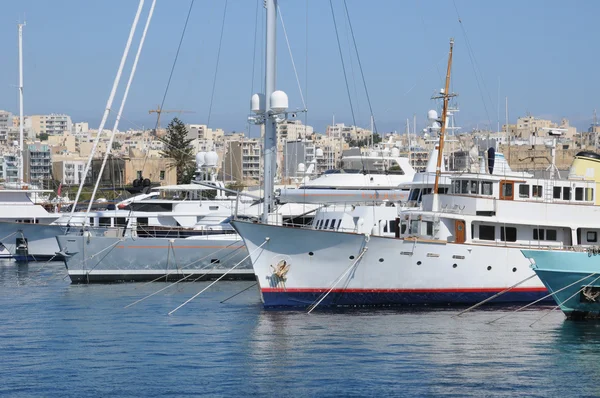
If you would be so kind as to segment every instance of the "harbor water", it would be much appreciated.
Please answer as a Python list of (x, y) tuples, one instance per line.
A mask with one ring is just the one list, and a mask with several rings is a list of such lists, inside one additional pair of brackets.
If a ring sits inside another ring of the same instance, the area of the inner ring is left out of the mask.
[(18, 265), (4, 261), (0, 266), (0, 374), (0, 396), (144, 396), (407, 396), (600, 396), (600, 322), (566, 322), (562, 313), (549, 307), (541, 307), (516, 313), (490, 323), (515, 309), (493, 307), (456, 317), (460, 309), (349, 309), (341, 311), (316, 310), (313, 314), (297, 311), (264, 311), (255, 287), (221, 303), (253, 282), (219, 282), (171, 316), (166, 314), (207, 286), (209, 282), (178, 284), (129, 308), (125, 306), (164, 287), (165, 283), (143, 284), (71, 285), (61, 263)]

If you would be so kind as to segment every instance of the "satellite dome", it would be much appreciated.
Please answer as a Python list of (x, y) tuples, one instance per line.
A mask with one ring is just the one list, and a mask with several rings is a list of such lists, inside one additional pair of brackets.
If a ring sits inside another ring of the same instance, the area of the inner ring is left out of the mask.
[(397, 147), (393, 147), (391, 150), (391, 156), (395, 157), (399, 157), (400, 153), (400, 151)]
[(213, 167), (217, 166), (218, 160), (218, 155), (217, 153), (213, 151), (210, 151), (205, 154), (205, 162), (206, 166)]
[(205, 163), (205, 158), (206, 152), (205, 152), (202, 151), (197, 153), (195, 159), (197, 168), (198, 167), (200, 167), (204, 165)]
[(306, 167), (304, 163), (299, 163), (298, 166), (298, 172), (303, 173), (306, 171)]
[(438, 114), (436, 110), (429, 110), (427, 114), (428, 120), (433, 121), (438, 119)]
[(324, 155), (323, 150), (321, 148), (317, 148), (315, 154), (316, 157), (323, 157)]
[(259, 114), (264, 113), (265, 109), (265, 95), (261, 93), (257, 93), (251, 96), (251, 111), (257, 114)]
[(286, 93), (280, 90), (277, 90), (272, 93), (270, 97), (270, 106), (271, 110), (275, 113), (280, 113), (285, 112), (288, 108), (288, 97)]

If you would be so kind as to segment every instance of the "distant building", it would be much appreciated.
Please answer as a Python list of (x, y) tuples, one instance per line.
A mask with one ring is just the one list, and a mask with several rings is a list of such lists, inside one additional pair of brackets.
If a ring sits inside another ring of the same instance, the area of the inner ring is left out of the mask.
[(28, 145), (24, 148), (24, 182), (34, 183), (43, 186), (43, 183), (52, 179), (51, 151), (49, 146), (40, 142), (36, 142)]
[(62, 135), (64, 131), (71, 132), (73, 127), (70, 116), (62, 114), (52, 114), (48, 115), (32, 115), (27, 117), (31, 124), (31, 128), (35, 135), (45, 134), (50, 135)]
[(82, 160), (60, 160), (52, 163), (52, 172), (55, 180), (61, 181), (65, 185), (76, 185), (80, 184), (83, 174), (85, 170), (86, 161)]
[(225, 154), (221, 169), (221, 179), (227, 182), (231, 182), (246, 183), (251, 184), (259, 181), (260, 177), (261, 161), (261, 149), (259, 141), (254, 139), (247, 139), (238, 141), (226, 141)]
[(0, 159), (2, 171), (1, 172), (1, 178), (7, 182), (11, 182), (15, 183), (19, 181), (18, 168), (18, 159), (16, 155), (12, 154), (6, 154)]

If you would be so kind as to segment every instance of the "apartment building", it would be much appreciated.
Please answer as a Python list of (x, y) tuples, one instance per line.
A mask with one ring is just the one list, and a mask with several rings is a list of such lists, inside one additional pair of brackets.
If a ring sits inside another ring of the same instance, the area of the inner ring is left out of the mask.
[(243, 140), (227, 141), (225, 148), (225, 154), (222, 165), (220, 175), (223, 180), (227, 182), (234, 182), (251, 184), (259, 181), (262, 161), (261, 156), (261, 148), (259, 140), (254, 139), (241, 139)]
[(27, 145), (24, 149), (24, 182), (36, 183), (42, 186), (43, 182), (51, 179), (52, 177), (51, 150), (49, 145), (38, 142)]
[(65, 185), (76, 185), (80, 184), (82, 178), (85, 170), (86, 160), (61, 160), (52, 162), (52, 172), (55, 180), (61, 181)]
[(49, 115), (35, 115), (27, 116), (27, 118), (31, 124), (31, 128), (35, 135), (45, 134), (50, 135), (61, 135), (65, 131), (72, 132), (73, 125), (70, 116), (62, 114), (51, 114)]

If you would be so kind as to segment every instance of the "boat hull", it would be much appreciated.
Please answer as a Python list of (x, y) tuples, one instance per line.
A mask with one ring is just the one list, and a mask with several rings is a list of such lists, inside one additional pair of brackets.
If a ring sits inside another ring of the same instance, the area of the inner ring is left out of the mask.
[(553, 293), (553, 298), (568, 318), (573, 319), (600, 317), (600, 278), (600, 257), (585, 252), (524, 250), (523, 254), (534, 261), (533, 269), (549, 291)]
[(65, 233), (66, 227), (58, 225), (52, 225), (32, 224), (5, 222), (0, 222), (0, 235), (4, 239), (0, 242), (7, 250), (0, 253), (0, 258), (11, 258), (17, 261), (35, 261), (62, 260), (62, 256), (59, 253), (59, 247), (56, 240), (56, 236)]
[[(243, 238), (251, 257), (265, 307), (306, 307), (321, 301), (318, 306), (457, 305), (476, 304), (534, 275), (528, 260), (523, 257), (519, 249), (511, 247), (473, 245), (436, 242), (414, 241), (341, 232), (284, 227), (235, 221), (233, 225)], [(494, 299), (491, 303), (525, 303), (541, 298), (548, 292), (538, 278), (534, 277)], [(289, 267), (282, 276), (281, 266)]]
[[(138, 282), (153, 280), (172, 281), (184, 278), (189, 281), (215, 279), (221, 277), (230, 280), (242, 279), (253, 280), (254, 276), (249, 258), (246, 250), (241, 239), (234, 234), (215, 235), (190, 239), (143, 238), (98, 236), (66, 235), (57, 236), (56, 239), (63, 255), (65, 264), (72, 282), (76, 284), (83, 283)], [(229, 270), (241, 261), (233, 271)]]

